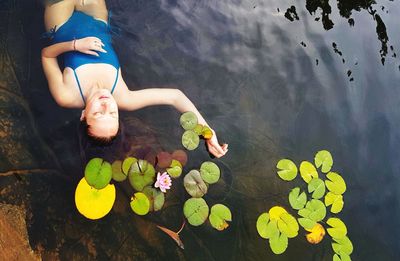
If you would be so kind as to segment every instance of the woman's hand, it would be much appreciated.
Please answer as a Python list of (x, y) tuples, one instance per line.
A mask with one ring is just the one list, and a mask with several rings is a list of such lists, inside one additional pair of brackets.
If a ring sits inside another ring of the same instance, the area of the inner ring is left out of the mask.
[(94, 55), (94, 56), (98, 56), (100, 55), (96, 52), (101, 52), (106, 53), (106, 50), (103, 49), (104, 45), (100, 39), (96, 37), (87, 37), (83, 38), (74, 40), (74, 50), (87, 54)]
[(210, 139), (206, 139), (206, 142), (208, 149), (209, 152), (216, 157), (219, 158), (223, 156), (227, 153), (228, 149), (228, 144), (224, 144), (221, 146), (218, 141), (215, 131), (211, 129), (213, 134), (213, 135)]

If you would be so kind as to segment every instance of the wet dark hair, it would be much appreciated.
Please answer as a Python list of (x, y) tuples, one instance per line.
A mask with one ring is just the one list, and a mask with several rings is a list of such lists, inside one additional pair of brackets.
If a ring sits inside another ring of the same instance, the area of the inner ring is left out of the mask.
[(91, 159), (95, 157), (99, 157), (110, 162), (120, 158), (121, 156), (120, 154), (124, 152), (123, 143), (124, 145), (125, 137), (124, 126), (121, 120), (119, 120), (119, 128), (117, 133), (115, 136), (104, 138), (95, 137), (90, 135), (87, 130), (89, 126), (87, 125), (86, 121), (80, 121), (78, 127), (78, 136), (80, 155), (83, 166)]

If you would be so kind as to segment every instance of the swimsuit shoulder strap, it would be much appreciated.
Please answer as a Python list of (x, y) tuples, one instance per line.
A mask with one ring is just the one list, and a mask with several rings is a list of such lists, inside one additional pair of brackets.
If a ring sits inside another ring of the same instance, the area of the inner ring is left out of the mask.
[(75, 69), (73, 70), (75, 77), (75, 78), (77, 82), (79, 88), (80, 94), (84, 103), (84, 105), (86, 105), (84, 96), (82, 90), (78, 77), (76, 73)]
[(115, 81), (113, 85), (111, 90), (111, 94), (113, 94), (115, 88), (118, 80), (119, 72), (119, 68), (115, 68), (117, 69)]

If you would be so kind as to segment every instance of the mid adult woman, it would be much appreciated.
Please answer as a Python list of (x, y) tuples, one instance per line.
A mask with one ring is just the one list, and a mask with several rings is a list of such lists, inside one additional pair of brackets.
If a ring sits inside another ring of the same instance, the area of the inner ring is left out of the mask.
[[(45, 11), (45, 26), (52, 40), (52, 44), (42, 50), (42, 63), (52, 96), (60, 106), (70, 108), (82, 108), (81, 120), (86, 123), (88, 136), (105, 141), (112, 140), (118, 132), (119, 124), (119, 118), (118, 109), (131, 111), (153, 105), (173, 105), (179, 112), (192, 111), (197, 115), (200, 124), (208, 125), (191, 101), (179, 89), (157, 88), (152, 88), (133, 91), (129, 90), (123, 79), (118, 58), (112, 46), (108, 20), (108, 11), (104, 0), (65, 0), (47, 4)], [(219, 145), (216, 134), (213, 130), (213, 137), (206, 141), (210, 153), (217, 157), (223, 156), (228, 150), (228, 144)], [(58, 66), (57, 57), (61, 55), (63, 56), (64, 64), (63, 70)]]

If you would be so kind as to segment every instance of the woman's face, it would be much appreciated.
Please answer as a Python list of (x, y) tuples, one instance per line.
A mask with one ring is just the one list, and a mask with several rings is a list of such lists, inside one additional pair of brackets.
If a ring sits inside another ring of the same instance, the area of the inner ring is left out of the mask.
[(101, 89), (93, 88), (89, 94), (86, 103), (86, 107), (82, 114), (81, 119), (85, 118), (86, 122), (89, 127), (88, 131), (90, 135), (97, 137), (109, 137), (114, 136), (118, 133), (119, 123), (118, 117), (119, 117), (117, 104), (109, 90), (105, 89)]

